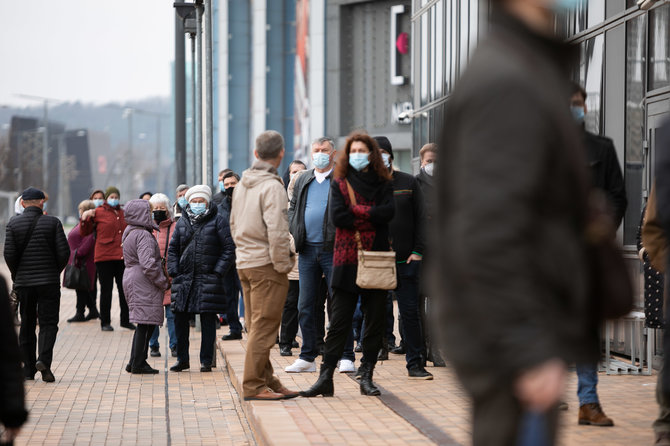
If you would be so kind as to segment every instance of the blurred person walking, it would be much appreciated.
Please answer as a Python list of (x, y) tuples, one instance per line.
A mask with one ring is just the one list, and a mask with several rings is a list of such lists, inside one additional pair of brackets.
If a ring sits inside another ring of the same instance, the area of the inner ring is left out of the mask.
[(4, 277), (0, 276), (0, 355), (3, 359), (0, 365), (0, 442), (11, 445), (16, 437), (20, 433), (21, 427), (27, 419), (28, 415), (25, 404), (24, 379), (21, 368), (21, 354), (13, 322), (13, 315), (10, 307), (8, 289)]
[(557, 13), (567, 2), (555, 0), (495, 0), (491, 32), (479, 46), (449, 101), (440, 143), (440, 162), (435, 169), (436, 208), (432, 236), (435, 246), (431, 251), (433, 295), (440, 298), (446, 353), (464, 387), (473, 400), (473, 445), (515, 445), (530, 432), (539, 431), (546, 445), (555, 443), (558, 398), (564, 393), (567, 362), (596, 360), (599, 350), (594, 309), (586, 241), (589, 189), (582, 138), (564, 103), (570, 92), (568, 77), (576, 48), (563, 43), (553, 32)]
[(124, 292), (128, 302), (130, 321), (136, 323), (137, 327), (133, 337), (130, 360), (126, 370), (134, 374), (155, 374), (159, 371), (152, 368), (146, 361), (150, 338), (155, 329), (163, 323), (163, 303), (164, 293), (169, 284), (165, 271), (158, 243), (153, 235), (153, 231), (159, 229), (152, 219), (151, 206), (148, 200), (140, 198), (126, 203), (125, 208), (125, 218), (128, 225), (124, 231), (122, 241), (125, 266), (123, 278)]
[(376, 136), (375, 139), (381, 150), (384, 163), (391, 173), (395, 205), (395, 215), (389, 224), (392, 246), (396, 254), (398, 286), (395, 291), (401, 322), (401, 331), (406, 358), (406, 364), (409, 378), (414, 379), (433, 380), (433, 375), (425, 369), (421, 356), (422, 344), (422, 336), (419, 315), (419, 291), (420, 275), (425, 247), (426, 212), (424, 206), (424, 199), (419, 185), (414, 176), (393, 169), (393, 155), (392, 144), (386, 136)]
[[(88, 277), (89, 289), (76, 289), (76, 312), (74, 316), (66, 321), (70, 323), (82, 322), (99, 318), (99, 314), (96, 305), (96, 297), (97, 290), (95, 285), (96, 277), (96, 267), (94, 261), (95, 234), (90, 234), (86, 236), (82, 236), (80, 232), (80, 222), (68, 233), (67, 239), (70, 249), (70, 259), (68, 263), (77, 267), (85, 266)], [(84, 200), (78, 206), (78, 210), (80, 218), (83, 213), (96, 207), (92, 200)], [(85, 315), (85, 310), (87, 306), (89, 310), (88, 315)]]
[[(330, 192), (330, 217), (336, 229), (333, 252), (333, 268), (330, 286), (333, 290), (330, 326), (326, 339), (324, 359), (321, 365), (319, 378), (311, 388), (300, 394), (307, 397), (334, 395), (333, 373), (344, 351), (345, 345), (352, 332), (353, 317), (359, 295), (364, 316), (363, 355), (359, 369), (361, 394), (375, 396), (381, 393), (371, 380), (384, 334), (387, 290), (361, 289), (356, 284), (358, 265), (358, 239), (365, 251), (389, 251), (389, 223), (394, 215), (395, 209), (391, 174), (383, 162), (381, 151), (376, 141), (366, 134), (354, 133), (348, 138), (336, 165)], [(350, 198), (353, 193), (355, 202)]]
[[(15, 290), (18, 296), (21, 321), (19, 336), (24, 365), (24, 377), (29, 380), (34, 379), (35, 371), (40, 371), (44, 382), (54, 382), (55, 378), (51, 370), (53, 350), (57, 338), (60, 303), (60, 274), (65, 267), (70, 256), (70, 249), (61, 223), (56, 217), (43, 215), (44, 193), (36, 188), (30, 187), (23, 191), (21, 203), (25, 210), (21, 215), (12, 217), (7, 225), (4, 249), (4, 259), (10, 271)], [(39, 318), (39, 340), (35, 332)], [(39, 353), (36, 359), (36, 349)]]
[(257, 159), (249, 169), (244, 172), (233, 196), (230, 225), (236, 248), (236, 258), (238, 273), (242, 284), (245, 309), (245, 321), (248, 337), (243, 376), (243, 396), (245, 400), (279, 400), (294, 397), (299, 393), (287, 389), (275, 375), (270, 359), (270, 350), (274, 346), (289, 285), (287, 275), (294, 265), (294, 254), (290, 248), (287, 212), (287, 196), (282, 181), (277, 172), (284, 155), (284, 140), (277, 131), (265, 131), (256, 138), (254, 155)]
[[(158, 229), (153, 230), (153, 234), (157, 241), (160, 251), (162, 265), (166, 268), (167, 260), (168, 248), (176, 223), (172, 218), (172, 213), (169, 198), (164, 194), (158, 193), (153, 195), (149, 201), (152, 207), (152, 217), (154, 222), (158, 225)], [(174, 316), (170, 307), (171, 301), (171, 290), (168, 288), (164, 293), (163, 303), (169, 338), (169, 346), (172, 357), (177, 357), (177, 339), (175, 331)], [(160, 357), (159, 329), (157, 326), (153, 332), (149, 341), (150, 353), (151, 357)]]
[(188, 202), (183, 217), (178, 221), (169, 245), (167, 258), (168, 272), (172, 280), (171, 298), (175, 321), (175, 330), (177, 338), (177, 362), (169, 369), (174, 372), (180, 372), (190, 368), (189, 349), (189, 320), (192, 315), (199, 314), (201, 323), (200, 372), (211, 372), (216, 334), (216, 314), (226, 311), (226, 297), (224, 291), (225, 276), (234, 265), (235, 253), (228, 223), (218, 212), (218, 208), (211, 203), (211, 188), (206, 185), (197, 185), (189, 188), (185, 197)]
[(84, 212), (80, 219), (80, 232), (83, 237), (95, 233), (95, 254), (94, 258), (100, 284), (100, 315), (102, 331), (113, 331), (110, 312), (114, 282), (116, 282), (120, 308), (120, 326), (132, 330), (136, 328), (129, 320), (128, 306), (123, 289), (123, 273), (125, 268), (123, 259), (122, 236), (126, 226), (124, 211), (120, 205), (120, 192), (115, 186), (109, 186), (105, 192), (105, 203), (98, 207)]

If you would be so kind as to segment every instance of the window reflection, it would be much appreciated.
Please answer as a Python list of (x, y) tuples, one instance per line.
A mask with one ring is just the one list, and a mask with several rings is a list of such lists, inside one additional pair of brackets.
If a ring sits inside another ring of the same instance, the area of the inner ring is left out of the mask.
[(649, 16), (649, 75), (649, 90), (652, 90), (670, 86), (670, 45), (669, 41), (670, 37), (670, 4), (650, 11)]
[(641, 106), (645, 94), (646, 48), (646, 24), (644, 15), (626, 22), (626, 82), (625, 139), (625, 184), (628, 201), (628, 205), (624, 221), (624, 245), (635, 245), (637, 228), (641, 211), (643, 162), (644, 116), (644, 112)]
[(429, 12), (421, 16), (420, 32), (421, 38), (420, 71), (420, 101), (421, 105), (428, 103), (429, 99), (429, 49), (430, 51), (429, 42), (429, 31), (428, 26)]
[(444, 88), (445, 83), (444, 68), (444, 6), (442, 0), (440, 0), (435, 6), (434, 11), (435, 19), (434, 23), (435, 55), (434, 61), (435, 65), (434, 69), (435, 99), (442, 97), (445, 93)]
[(585, 117), (585, 125), (587, 130), (598, 135), (601, 131), (601, 114), (602, 92), (603, 66), (604, 35), (601, 34), (582, 43), (581, 48), (581, 58), (578, 78), (581, 84), (587, 92), (586, 107), (587, 105), (587, 113)]

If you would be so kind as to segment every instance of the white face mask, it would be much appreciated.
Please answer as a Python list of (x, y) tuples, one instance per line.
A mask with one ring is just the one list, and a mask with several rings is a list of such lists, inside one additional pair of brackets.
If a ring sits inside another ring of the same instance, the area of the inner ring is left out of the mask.
[(434, 172), (434, 163), (429, 163), (423, 168), (427, 175), (432, 176), (433, 176)]

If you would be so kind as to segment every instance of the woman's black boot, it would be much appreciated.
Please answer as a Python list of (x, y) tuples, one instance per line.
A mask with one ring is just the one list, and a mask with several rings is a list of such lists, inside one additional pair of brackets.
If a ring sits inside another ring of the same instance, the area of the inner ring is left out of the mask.
[(333, 376), (335, 368), (322, 363), (321, 365), (319, 378), (315, 384), (311, 388), (306, 391), (300, 392), (300, 396), (307, 397), (314, 397), (322, 394), (325, 397), (332, 397), (334, 393)]
[(367, 363), (362, 361), (360, 367), (359, 365), (359, 370), (361, 374), (360, 385), (360, 391), (362, 395), (377, 396), (381, 394), (380, 390), (375, 386), (372, 380), (374, 367), (374, 364)]

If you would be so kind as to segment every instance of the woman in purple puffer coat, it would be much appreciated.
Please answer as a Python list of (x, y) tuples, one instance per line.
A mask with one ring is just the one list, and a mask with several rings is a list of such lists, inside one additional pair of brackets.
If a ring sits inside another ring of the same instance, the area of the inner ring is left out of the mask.
[(152, 219), (151, 207), (148, 201), (140, 199), (128, 202), (124, 209), (127, 226), (122, 236), (123, 253), (125, 268), (123, 278), (123, 288), (129, 308), (129, 320), (137, 324), (133, 339), (130, 361), (125, 370), (135, 374), (153, 374), (159, 372), (146, 362), (150, 336), (156, 327), (163, 324), (163, 295), (168, 286), (168, 281), (161, 259), (159, 247), (152, 231), (158, 228)]

